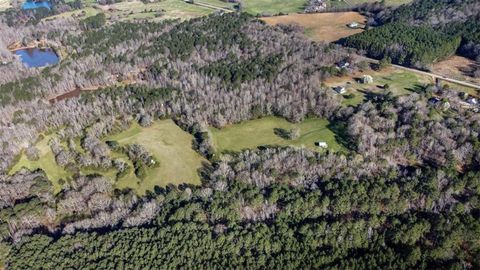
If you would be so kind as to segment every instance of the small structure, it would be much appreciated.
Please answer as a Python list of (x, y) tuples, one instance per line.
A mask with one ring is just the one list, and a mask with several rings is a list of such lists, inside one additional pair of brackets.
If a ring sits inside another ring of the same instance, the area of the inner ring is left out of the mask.
[(428, 102), (429, 105), (436, 105), (439, 101), (440, 103), (440, 99), (436, 97), (433, 97), (429, 99)]
[(345, 94), (346, 92), (346, 88), (343, 86), (338, 86), (334, 88), (334, 91), (338, 93), (339, 94)]
[(460, 92), (459, 96), (463, 99), (465, 99), (466, 100), (469, 96), (469, 94), (465, 92)]
[(368, 84), (373, 83), (373, 77), (369, 75), (363, 75), (363, 76), (361, 80), (362, 83), (364, 84)]
[(336, 67), (337, 69), (341, 69), (348, 68), (350, 65), (351, 64), (347, 61), (342, 61), (338, 63), (337, 62)]
[(355, 29), (359, 28), (359, 24), (356, 22), (352, 22), (347, 25), (349, 28)]
[(478, 105), (478, 101), (477, 99), (473, 97), (470, 97), (466, 100), (468, 104), (473, 105)]
[(327, 143), (322, 141), (317, 141), (319, 142), (315, 142), (315, 145), (321, 148), (327, 148), (328, 146), (328, 144)]

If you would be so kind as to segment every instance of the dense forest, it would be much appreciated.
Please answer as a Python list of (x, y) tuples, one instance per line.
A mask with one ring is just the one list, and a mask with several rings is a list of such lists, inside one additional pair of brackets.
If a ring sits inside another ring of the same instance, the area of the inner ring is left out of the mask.
[(402, 65), (420, 67), (440, 60), (454, 54), (460, 44), (460, 37), (452, 37), (444, 34), (438, 33), (432, 28), (424, 26), (412, 26), (401, 23), (389, 23), (389, 24), (358, 34), (343, 39), (339, 41), (342, 45), (355, 48), (366, 51), (368, 56), (377, 59), (390, 58), (393, 63)]
[[(351, 61), (350, 73), (361, 65), (341, 46), (307, 41), (303, 35), (285, 27), (273, 28), (248, 15), (231, 13), (183, 21), (175, 21), (104, 24), (101, 17), (81, 22), (65, 20), (61, 26), (53, 22), (41, 22), (35, 32), (30, 26), (12, 27), (1, 24), (0, 44), (10, 44), (19, 33), (33, 39), (39, 32), (48, 35), (51, 46), (65, 52), (60, 64), (42, 69), (27, 69), (13, 60), (0, 68), (0, 92), (3, 101), (0, 122), (0, 258), (6, 269), (47, 269), (188, 268), (303, 268), (360, 269), (383, 268), (418, 269), (479, 269), (480, 199), (480, 116), (464, 107), (456, 88), (422, 84), (417, 91), (403, 96), (394, 96), (386, 89), (356, 106), (342, 106), (332, 91), (321, 82), (337, 73), (336, 63)], [(147, 127), (156, 119), (171, 119), (182, 129), (192, 135), (192, 147), (206, 159), (199, 171), (200, 185), (156, 186), (141, 196), (131, 189), (119, 189), (111, 179), (95, 173), (80, 174), (84, 168), (116, 169), (117, 175), (132, 172), (141, 179), (155, 158), (142, 147), (134, 144), (120, 146), (116, 141), (105, 141), (105, 136), (126, 130), (134, 123)], [(231, 124), (271, 115), (279, 116), (296, 123), (310, 117), (328, 119), (345, 151), (314, 151), (304, 148), (266, 146), (221, 154), (215, 153), (208, 132), (210, 126), (221, 128)], [(58, 182), (57, 188), (44, 171), (23, 169), (10, 175), (10, 170), (22, 153), (32, 160), (39, 158), (35, 143), (54, 131), (59, 135), (48, 143), (56, 166), (71, 173), (71, 177)], [(404, 34), (415, 47), (402, 61), (432, 60), (440, 54), (448, 54), (459, 41), (440, 34), (423, 33), (424, 27), (415, 28), (423, 35), (443, 42), (433, 53), (413, 40), (417, 30)], [(134, 166), (128, 167), (108, 154), (126, 155)], [(438, 103), (430, 104), (431, 97), (438, 97)]]
[(397, 8), (389, 8), (385, 7), (381, 8), (377, 5), (365, 5), (362, 9), (370, 18), (369, 23), (374, 26), (387, 25), (390, 23), (403, 23), (415, 26), (424, 26), (431, 27), (433, 32), (443, 33), (455, 38), (461, 37), (461, 45), (458, 49), (458, 53), (472, 59), (477, 59), (480, 55), (480, 23), (480, 2), (476, 0), (467, 0), (463, 1), (449, 0), (417, 0), (409, 4), (401, 6)]

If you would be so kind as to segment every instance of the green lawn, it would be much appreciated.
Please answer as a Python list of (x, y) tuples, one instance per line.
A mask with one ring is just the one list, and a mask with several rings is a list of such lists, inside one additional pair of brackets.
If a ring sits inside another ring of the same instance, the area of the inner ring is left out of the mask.
[[(235, 151), (240, 151), (244, 149), (253, 149), (263, 145), (297, 146), (299, 147), (303, 146), (316, 151), (321, 151), (321, 148), (315, 146), (315, 142), (322, 141), (327, 142), (329, 149), (336, 151), (344, 149), (338, 143), (335, 138), (335, 134), (331, 130), (326, 127), (330, 124), (327, 120), (311, 118), (297, 124), (291, 123), (282, 118), (274, 117), (266, 117), (259, 119), (246, 121), (238, 124), (231, 125), (221, 129), (210, 128), (210, 132), (215, 148), (216, 152)], [(300, 138), (293, 140), (287, 140), (280, 137), (273, 132), (275, 128), (291, 129), (296, 128), (300, 128)]]
[[(342, 104), (346, 106), (351, 105), (356, 105), (361, 103), (369, 93), (376, 94), (384, 93), (383, 85), (388, 84), (390, 88), (389, 90), (396, 96), (407, 95), (420, 90), (426, 84), (431, 83), (429, 78), (416, 74), (413, 72), (392, 68), (388, 68), (381, 71), (370, 71), (363, 73), (358, 73), (351, 76), (339, 78), (332, 78), (331, 82), (326, 85), (330, 87), (341, 86), (345, 86), (347, 93), (342, 96), (338, 95), (341, 100)], [(358, 81), (364, 73), (373, 76), (373, 83), (369, 84), (363, 84), (358, 82)], [(349, 95), (354, 95), (350, 98), (345, 98)]]
[(49, 140), (55, 135), (53, 134), (46, 136), (37, 143), (36, 146), (40, 153), (40, 158), (36, 161), (32, 161), (28, 160), (25, 154), (22, 154), (19, 161), (12, 168), (9, 173), (10, 174), (17, 172), (22, 168), (26, 168), (32, 171), (38, 169), (42, 169), (46, 174), (49, 179), (52, 183), (54, 187), (54, 192), (57, 193), (61, 190), (61, 185), (59, 184), (59, 180), (62, 179), (66, 180), (72, 176), (72, 174), (56, 163), (54, 155), (50, 148), (48, 144)]
[(115, 135), (107, 137), (105, 140), (114, 140), (123, 145), (128, 144), (138, 144), (143, 146), (159, 161), (160, 166), (147, 169), (147, 177), (141, 181), (132, 174), (122, 178), (117, 181), (117, 187), (121, 188), (128, 187), (135, 189), (140, 194), (144, 194), (146, 190), (153, 190), (155, 185), (162, 186), (169, 184), (173, 184), (177, 185), (183, 183), (200, 184), (200, 179), (197, 171), (206, 160), (197, 153), (192, 148), (193, 137), (189, 134), (182, 130), (171, 120), (155, 121), (152, 126), (145, 128), (140, 127), (138, 124), (134, 124), (130, 129)]
[(282, 0), (243, 0), (243, 11), (250, 13), (254, 15), (263, 13), (272, 15), (280, 13), (280, 12), (285, 13), (292, 13), (299, 12), (303, 11), (306, 0), (292, 0), (288, 1)]
[[(346, 7), (353, 6), (365, 3), (372, 3), (377, 1), (379, 0), (329, 0), (328, 6), (333, 7)], [(389, 6), (398, 6), (403, 4), (407, 4), (413, 1), (414, 0), (385, 0), (385, 4)]]
[(156, 12), (163, 12), (162, 16), (156, 18), (157, 20), (170, 19), (179, 19), (183, 20), (201, 16), (204, 16), (214, 12), (214, 9), (203, 7), (196, 5), (185, 3), (185, 1), (179, 0), (165, 0), (158, 2), (146, 4), (140, 1), (120, 2), (109, 6), (115, 11), (108, 13), (110, 17), (119, 17), (120, 20), (129, 19), (135, 19), (155, 18)]

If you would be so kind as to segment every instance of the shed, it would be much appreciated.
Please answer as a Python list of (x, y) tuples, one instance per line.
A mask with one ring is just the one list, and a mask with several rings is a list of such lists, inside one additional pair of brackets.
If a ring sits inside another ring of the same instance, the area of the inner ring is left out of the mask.
[(350, 28), (354, 28), (354, 29), (359, 27), (359, 24), (356, 22), (352, 22), (348, 24), (349, 29)]
[(478, 100), (476, 98), (472, 97), (471, 97), (467, 99), (467, 103), (471, 104), (472, 105), (476, 105), (478, 104)]
[(319, 142), (315, 142), (315, 145), (322, 148), (327, 148), (328, 146), (328, 144), (327, 143), (322, 141), (317, 141)]
[(346, 88), (343, 86), (338, 86), (334, 88), (334, 91), (338, 93), (338, 94), (342, 94), (346, 93)]

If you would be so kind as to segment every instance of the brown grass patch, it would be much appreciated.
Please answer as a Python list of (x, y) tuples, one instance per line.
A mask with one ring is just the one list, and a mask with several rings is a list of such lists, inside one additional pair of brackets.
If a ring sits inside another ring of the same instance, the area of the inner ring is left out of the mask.
[(340, 13), (327, 13), (305, 14), (295, 14), (280, 16), (262, 18), (266, 23), (271, 25), (284, 24), (297, 24), (303, 27), (307, 36), (311, 37), (313, 40), (318, 41), (332, 42), (344, 37), (346, 37), (363, 31), (363, 29), (351, 29), (346, 25), (354, 21), (364, 25), (365, 21), (365, 17), (356, 12), (342, 12)]
[(467, 58), (459, 56), (453, 56), (445, 60), (437, 63), (433, 65), (432, 72), (434, 73), (458, 80), (468, 81), (473, 83), (480, 84), (480, 78), (472, 78), (474, 69), (480, 68), (480, 64), (479, 63)]

